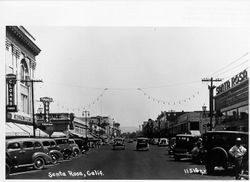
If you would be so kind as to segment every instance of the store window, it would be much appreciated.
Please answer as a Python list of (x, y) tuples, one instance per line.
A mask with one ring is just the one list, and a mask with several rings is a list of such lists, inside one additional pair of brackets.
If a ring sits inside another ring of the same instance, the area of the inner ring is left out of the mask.
[(237, 109), (234, 109), (227, 112), (227, 120), (230, 121), (234, 121), (238, 119)]
[(199, 130), (199, 122), (190, 122), (190, 130)]
[(249, 115), (249, 106), (245, 106), (238, 108), (239, 119), (247, 119)]

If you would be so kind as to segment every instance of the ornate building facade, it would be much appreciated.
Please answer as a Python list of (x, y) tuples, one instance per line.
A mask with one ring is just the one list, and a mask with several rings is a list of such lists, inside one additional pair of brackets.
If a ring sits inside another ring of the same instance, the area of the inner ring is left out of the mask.
[[(6, 81), (6, 123), (7, 135), (15, 135), (19, 134), (28, 130), (28, 125), (32, 125), (33, 122), (32, 117), (32, 92), (30, 82), (24, 82), (35, 78), (35, 74), (36, 64), (36, 56), (38, 56), (41, 51), (39, 47), (35, 43), (35, 39), (24, 27), (20, 26), (6, 26), (6, 38), (5, 61), (5, 68), (6, 78), (10, 75), (16, 78), (14, 85), (9, 84), (7, 80)], [(12, 125), (14, 124), (21, 129), (19, 133), (16, 129), (12, 129), (16, 126)], [(13, 110), (8, 110), (8, 106), (15, 106)]]

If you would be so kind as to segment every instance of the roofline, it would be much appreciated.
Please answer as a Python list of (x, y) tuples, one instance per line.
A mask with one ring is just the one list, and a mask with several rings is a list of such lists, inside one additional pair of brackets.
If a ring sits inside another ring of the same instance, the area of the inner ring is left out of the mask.
[(35, 55), (36, 57), (41, 51), (41, 49), (33, 42), (32, 37), (29, 38), (27, 34), (26, 36), (24, 29), (23, 31), (23, 27), (15, 26), (6, 26), (6, 31), (10, 32), (15, 35), (17, 39), (18, 39), (26, 45)]
[(205, 133), (235, 133), (248, 134), (248, 132), (238, 131), (208, 131)]

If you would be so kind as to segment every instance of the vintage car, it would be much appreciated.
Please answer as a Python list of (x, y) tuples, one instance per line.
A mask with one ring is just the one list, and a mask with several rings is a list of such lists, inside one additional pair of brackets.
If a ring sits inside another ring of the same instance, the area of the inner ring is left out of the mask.
[(57, 163), (59, 160), (63, 159), (63, 155), (60, 151), (59, 147), (57, 145), (55, 140), (51, 138), (43, 138), (41, 139), (40, 139), (44, 147), (47, 147), (49, 151), (50, 155), (52, 158), (53, 163)]
[(66, 159), (70, 159), (73, 155), (73, 151), (68, 138), (54, 138), (55, 142), (56, 140), (57, 146), (58, 146), (60, 151), (63, 154), (63, 158)]
[(139, 137), (141, 138), (137, 138), (136, 150), (141, 151), (139, 150), (143, 150), (148, 151), (149, 149), (149, 139), (147, 138)]
[(73, 138), (75, 142), (78, 146), (81, 152), (84, 153), (88, 151), (89, 150), (88, 146), (87, 141), (86, 139), (77, 138)]
[(49, 152), (48, 148), (43, 146), (42, 142), (38, 139), (30, 138), (17, 138), (15, 139), (6, 139), (6, 177), (12, 170), (12, 169), (21, 167), (32, 166), (36, 169), (42, 169), (44, 168), (46, 164), (50, 164), (52, 163), (52, 159), (49, 153)]
[(133, 143), (133, 139), (131, 138), (129, 138), (128, 141), (128, 143)]
[(76, 157), (80, 155), (81, 153), (81, 151), (78, 145), (78, 143), (77, 145), (74, 139), (69, 139), (70, 147), (73, 153), (72, 152), (73, 157)]
[(198, 140), (199, 136), (190, 134), (177, 134), (176, 137), (176, 143), (173, 150), (174, 158), (176, 160), (180, 160), (182, 158), (191, 158), (192, 156), (191, 152), (195, 145)]
[(241, 138), (243, 146), (248, 150), (248, 133), (246, 132), (234, 131), (207, 131), (203, 136), (203, 148), (205, 153), (204, 154), (204, 162), (206, 169), (207, 173), (210, 174), (214, 172), (215, 167), (223, 167), (226, 171), (229, 167), (233, 167), (233, 159), (231, 155), (229, 153), (230, 148), (236, 144), (236, 138)]
[(160, 138), (158, 145), (158, 146), (163, 147), (165, 147), (169, 145), (169, 142), (167, 138)]
[(124, 149), (125, 151), (125, 142), (124, 138), (115, 138), (113, 144), (113, 150), (114, 150), (118, 148)]

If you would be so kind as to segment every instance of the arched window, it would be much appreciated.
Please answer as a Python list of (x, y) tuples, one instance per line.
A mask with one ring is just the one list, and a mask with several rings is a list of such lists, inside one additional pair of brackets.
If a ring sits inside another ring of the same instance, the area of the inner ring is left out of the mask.
[[(25, 60), (23, 59), (22, 58), (21, 65), (21, 71), (20, 72), (21, 76), (21, 80), (29, 80), (29, 73), (27, 64)], [(25, 85), (28, 86), (28, 82), (24, 82)]]

